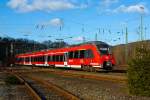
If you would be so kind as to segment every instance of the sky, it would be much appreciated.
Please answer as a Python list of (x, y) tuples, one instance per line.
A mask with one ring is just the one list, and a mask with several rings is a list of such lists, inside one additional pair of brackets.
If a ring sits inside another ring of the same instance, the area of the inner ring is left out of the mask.
[(140, 41), (140, 33), (141, 15), (143, 19), (143, 39), (150, 39), (150, 34), (148, 34), (150, 27), (149, 22), (150, 24), (150, 0), (1, 0), (0, 5), (0, 36), (2, 37), (7, 36), (15, 38), (23, 38), (32, 39), (40, 42), (48, 40), (54, 41), (58, 41), (62, 39), (70, 44), (74, 44), (79, 43), (86, 41), (92, 41), (97, 40), (105, 42), (111, 45), (123, 44), (126, 43), (125, 38), (126, 26), (128, 31), (128, 42)]

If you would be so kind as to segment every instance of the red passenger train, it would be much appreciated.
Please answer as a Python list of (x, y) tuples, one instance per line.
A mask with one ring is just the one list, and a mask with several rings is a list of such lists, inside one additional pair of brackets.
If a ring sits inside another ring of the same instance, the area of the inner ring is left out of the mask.
[(91, 42), (87, 42), (82, 44), (70, 46), (62, 48), (52, 49), (40, 51), (30, 53), (20, 54), (16, 55), (16, 60), (15, 64), (20, 65), (27, 65), (42, 66), (59, 67), (76, 68), (80, 68), (83, 70), (94, 71), (98, 69), (104, 69), (108, 70), (112, 69), (115, 64), (115, 60), (111, 52), (111, 47), (107, 44), (103, 42), (99, 41), (93, 41)]

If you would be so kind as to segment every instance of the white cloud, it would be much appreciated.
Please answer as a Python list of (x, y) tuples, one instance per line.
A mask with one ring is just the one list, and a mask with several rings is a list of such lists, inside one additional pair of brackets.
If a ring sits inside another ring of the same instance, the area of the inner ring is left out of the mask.
[(142, 4), (135, 4), (137, 5), (124, 6), (126, 5), (121, 5), (117, 8), (112, 11), (112, 12), (116, 13), (120, 12), (127, 13), (148, 13), (149, 12), (146, 6)]
[(75, 41), (83, 41), (84, 39), (84, 37), (80, 36), (72, 39)]
[(63, 24), (63, 20), (59, 18), (53, 18), (55, 19), (51, 19), (48, 24), (49, 24), (53, 26), (62, 26)]
[(62, 10), (69, 9), (80, 8), (80, 6), (78, 6), (71, 2), (68, 1), (70, 0), (9, 0), (11, 1), (7, 2), (7, 6), (20, 12), (28, 12), (40, 10), (41, 11), (53, 11)]
[(111, 4), (118, 3), (119, 0), (102, 0), (101, 3), (102, 6), (109, 7)]

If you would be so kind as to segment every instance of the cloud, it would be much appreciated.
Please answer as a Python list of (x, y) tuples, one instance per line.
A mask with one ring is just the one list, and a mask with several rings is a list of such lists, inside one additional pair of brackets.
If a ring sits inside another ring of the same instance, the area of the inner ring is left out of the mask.
[(80, 36), (72, 39), (75, 41), (83, 41), (84, 39), (84, 37)]
[(48, 11), (46, 12), (53, 11), (64, 10), (68, 9), (83, 8), (83, 5), (81, 5), (81, 7), (76, 5), (68, 0), (10, 0), (7, 2), (7, 6), (20, 12), (27, 12), (38, 11), (36, 10), (41, 11)]
[(54, 26), (62, 26), (63, 24), (63, 20), (59, 18), (53, 18), (55, 19), (51, 19), (48, 24)]
[(44, 28), (46, 26), (51, 26), (58, 27), (62, 27), (64, 24), (63, 20), (60, 18), (54, 18), (50, 20), (49, 21), (38, 24), (37, 24), (36, 28)]
[(102, 0), (101, 3), (101, 5), (105, 7), (109, 7), (111, 5), (115, 3), (118, 3), (120, 1), (118, 0)]
[[(148, 13), (149, 12), (147, 7), (145, 5), (141, 4), (135, 4), (137, 5), (124, 6), (126, 5), (121, 5), (117, 8), (112, 11), (112, 12), (117, 13), (121, 12), (126, 13)], [(110, 11), (111, 11), (111, 10), (110, 9)]]
[(49, 21), (40, 23), (35, 26), (36, 29), (43, 29), (48, 26), (50, 26), (59, 27), (61, 30), (64, 24), (63, 20), (59, 18), (54, 18), (50, 20)]

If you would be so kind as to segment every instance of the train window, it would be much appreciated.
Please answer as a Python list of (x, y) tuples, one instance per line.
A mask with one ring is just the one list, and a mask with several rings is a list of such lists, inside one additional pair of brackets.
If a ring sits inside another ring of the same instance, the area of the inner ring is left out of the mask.
[(52, 60), (54, 63), (54, 55), (52, 55)]
[(23, 63), (25, 60), (25, 58), (22, 58)]
[(63, 59), (63, 57), (65, 56), (61, 55), (60, 56), (60, 62), (63, 62), (64, 57)]
[(59, 61), (62, 62), (63, 60), (63, 55), (60, 55), (59, 57)]
[(36, 56), (35, 58), (34, 56), (34, 62), (38, 61), (37, 60)]
[(52, 56), (48, 56), (48, 61), (52, 61)]
[(79, 56), (79, 51), (75, 51), (74, 54), (74, 58), (78, 58)]
[(46, 57), (42, 56), (41, 57), (41, 62), (44, 62), (46, 60), (44, 58)]
[(42, 61), (42, 57), (37, 57), (37, 61), (40, 62)]
[(39, 57), (34, 58), (36, 59), (36, 62), (38, 62), (42, 59)]
[(35, 62), (35, 57), (33, 57), (33, 62)]
[(56, 62), (59, 62), (59, 55), (56, 55)]
[(59, 55), (59, 63), (60, 61), (60, 56), (62, 55)]
[(29, 57), (26, 57), (25, 60), (25, 62), (29, 62)]
[(36, 56), (35, 59), (36, 63), (38, 60), (38, 58)]
[(44, 58), (46, 57), (42, 56), (42, 62), (46, 61), (45, 60)]
[(36, 62), (38, 62), (38, 57), (34, 58), (36, 59)]
[(15, 58), (15, 61), (18, 62), (19, 62), (19, 58)]
[(94, 56), (92, 50), (85, 50), (85, 58), (93, 58)]
[(35, 57), (35, 62), (38, 62), (38, 57)]
[(32, 56), (31, 58), (31, 62), (34, 62), (34, 58)]
[(62, 55), (59, 55), (58, 58), (59, 60), (58, 61), (60, 62), (60, 56)]
[(22, 58), (17, 58), (17, 62), (21, 62), (22, 60)]
[(23, 58), (20, 58), (20, 62), (23, 62)]
[(36, 58), (38, 63), (39, 62), (42, 60), (41, 57), (38, 57)]
[(102, 45), (97, 45), (98, 50), (100, 51), (101, 55), (106, 55), (111, 53), (110, 50), (110, 49), (109, 45), (105, 44), (100, 44)]
[(80, 53), (79, 58), (84, 58), (85, 56), (85, 50), (80, 50)]
[(40, 63), (42, 61), (42, 57), (38, 57), (37, 61), (38, 60)]
[(36, 57), (36, 61), (39, 62), (42, 60), (40, 57)]
[(17, 60), (16, 58), (17, 62), (20, 62), (18, 63), (22, 62), (22, 58), (17, 58)]
[(53, 61), (52, 56), (49, 56), (49, 61)]
[(52, 61), (55, 62), (56, 60), (56, 56), (54, 54), (52, 57)]
[(41, 56), (43, 57), (43, 63), (45, 60), (45, 56)]
[(21, 58), (21, 62), (25, 61), (24, 60), (24, 58)]
[(69, 59), (72, 59), (73, 57), (73, 51), (69, 52)]

